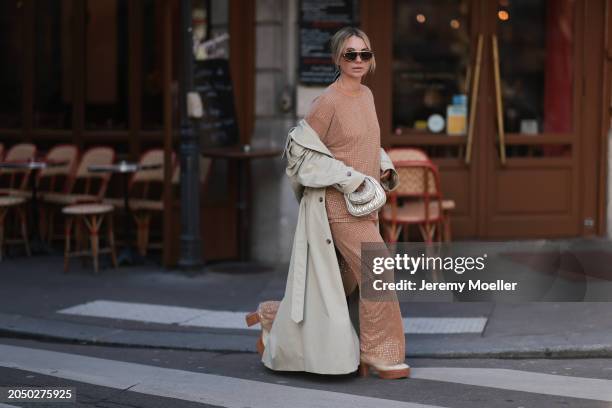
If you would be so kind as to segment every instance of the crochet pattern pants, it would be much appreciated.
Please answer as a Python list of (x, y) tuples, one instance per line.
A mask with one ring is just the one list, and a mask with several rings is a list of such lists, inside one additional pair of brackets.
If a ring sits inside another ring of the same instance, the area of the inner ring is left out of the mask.
[[(386, 365), (405, 363), (405, 341), (403, 323), (398, 301), (394, 296), (394, 301), (386, 300), (371, 300), (360, 297), (359, 302), (359, 312), (360, 346), (361, 356), (368, 361)], [(340, 269), (346, 294), (348, 295), (359, 286), (361, 289), (361, 242), (368, 242), (382, 243), (383, 239), (380, 235), (376, 220), (364, 220), (366, 221), (331, 223), (330, 226), (334, 243), (341, 256), (339, 257)]]

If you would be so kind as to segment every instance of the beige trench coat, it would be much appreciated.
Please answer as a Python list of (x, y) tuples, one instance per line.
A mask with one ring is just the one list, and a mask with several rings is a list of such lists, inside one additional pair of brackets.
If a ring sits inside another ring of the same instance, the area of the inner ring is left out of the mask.
[[(299, 204), (298, 220), (294, 238), (285, 293), (280, 305), (271, 330), (265, 341), (265, 351), (261, 359), (269, 369), (287, 371), (303, 371), (322, 374), (344, 374), (353, 372), (358, 368), (360, 351), (358, 337), (350, 320), (340, 272), (325, 206), (325, 188), (331, 185), (344, 193), (352, 192), (361, 184), (365, 176), (335, 158), (304, 119), (289, 132), (285, 147), (288, 162), (286, 171)], [(387, 190), (394, 189), (398, 181), (397, 173), (385, 152), (381, 148), (381, 170), (392, 169), (392, 178), (382, 186)]]

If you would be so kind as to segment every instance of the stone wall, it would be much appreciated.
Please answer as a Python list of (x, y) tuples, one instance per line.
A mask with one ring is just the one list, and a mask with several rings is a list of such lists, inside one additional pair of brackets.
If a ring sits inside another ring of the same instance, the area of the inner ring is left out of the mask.
[[(288, 131), (295, 123), (294, 93), (296, 77), (297, 51), (297, 0), (257, 0), (256, 19), (256, 76), (255, 127), (251, 142), (254, 147), (271, 147), (282, 148)], [(264, 262), (283, 263), (288, 262), (296, 223), (298, 206), (284, 173), (285, 165), (284, 159), (278, 158), (272, 159), (260, 159), (252, 161), (252, 188), (253, 186), (251, 253), (253, 259)], [(283, 97), (291, 102), (289, 106), (282, 104)]]

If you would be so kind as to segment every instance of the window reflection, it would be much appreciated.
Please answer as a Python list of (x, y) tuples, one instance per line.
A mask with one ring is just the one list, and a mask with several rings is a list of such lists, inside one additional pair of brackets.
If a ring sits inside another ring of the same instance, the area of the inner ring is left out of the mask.
[(395, 1), (393, 52), (393, 125), (398, 134), (402, 132), (402, 128), (427, 130), (427, 121), (434, 113), (439, 115), (445, 120), (441, 131), (447, 132), (447, 114), (450, 106), (458, 106), (454, 113), (458, 114), (460, 121), (451, 121), (455, 131), (462, 134), (461, 121), (465, 122), (466, 78), (470, 55), (469, 40), (469, 8), (468, 1), (452, 0), (441, 0), (433, 2), (429, 0), (399, 0)]
[(144, 0), (143, 5), (142, 66), (142, 125), (143, 129), (161, 129), (163, 125), (163, 87), (162, 83), (163, 63), (163, 30), (162, 1), (156, 0)]
[(128, 110), (127, 101), (128, 83), (127, 79), (128, 71), (128, 61), (127, 0), (88, 0), (87, 4), (86, 37), (86, 128), (91, 129), (126, 129), (128, 125)]
[(498, 12), (498, 23), (500, 55), (500, 67), (504, 108), (505, 132), (532, 134), (547, 132), (572, 132), (573, 82), (573, 32), (574, 0), (510, 0)]
[(35, 72), (34, 95), (34, 128), (68, 129), (72, 127), (72, 16), (73, 4), (72, 0), (38, 0), (35, 4)]
[(4, 1), (0, 1), (0, 55), (2, 55), (4, 63), (0, 64), (0, 128), (16, 128), (21, 126), (23, 71), (23, 2), (20, 0), (8, 0)]

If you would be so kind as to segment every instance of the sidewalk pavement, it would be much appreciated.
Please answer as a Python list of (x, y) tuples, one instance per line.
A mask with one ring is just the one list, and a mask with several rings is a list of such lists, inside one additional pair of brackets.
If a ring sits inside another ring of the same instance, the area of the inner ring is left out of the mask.
[[(288, 265), (274, 265), (269, 272), (251, 273), (215, 272), (207, 268), (192, 274), (166, 270), (153, 264), (101, 270), (96, 276), (89, 266), (73, 262), (69, 273), (64, 274), (62, 256), (9, 257), (0, 263), (0, 335), (80, 343), (192, 350), (254, 352), (258, 331), (242, 327), (242, 313), (254, 310), (259, 301), (282, 298)], [(466, 321), (475, 320), (487, 322), (482, 331), (461, 331), (461, 322), (456, 329), (427, 334), (417, 331), (407, 333), (407, 357), (478, 358), (612, 357), (612, 303), (599, 302), (569, 303), (418, 303), (401, 303), (405, 322), (425, 321), (429, 318), (439, 318), (438, 323), (450, 320)], [(131, 320), (118, 319), (118, 315), (98, 316), (57, 313), (65, 309), (91, 303), (112, 305), (119, 308), (133, 302), (133, 309), (144, 317)], [(227, 312), (214, 314), (241, 322), (225, 329), (222, 324), (193, 324), (165, 319), (164, 313), (173, 314), (185, 310)], [(147, 310), (156, 315), (147, 317)]]

